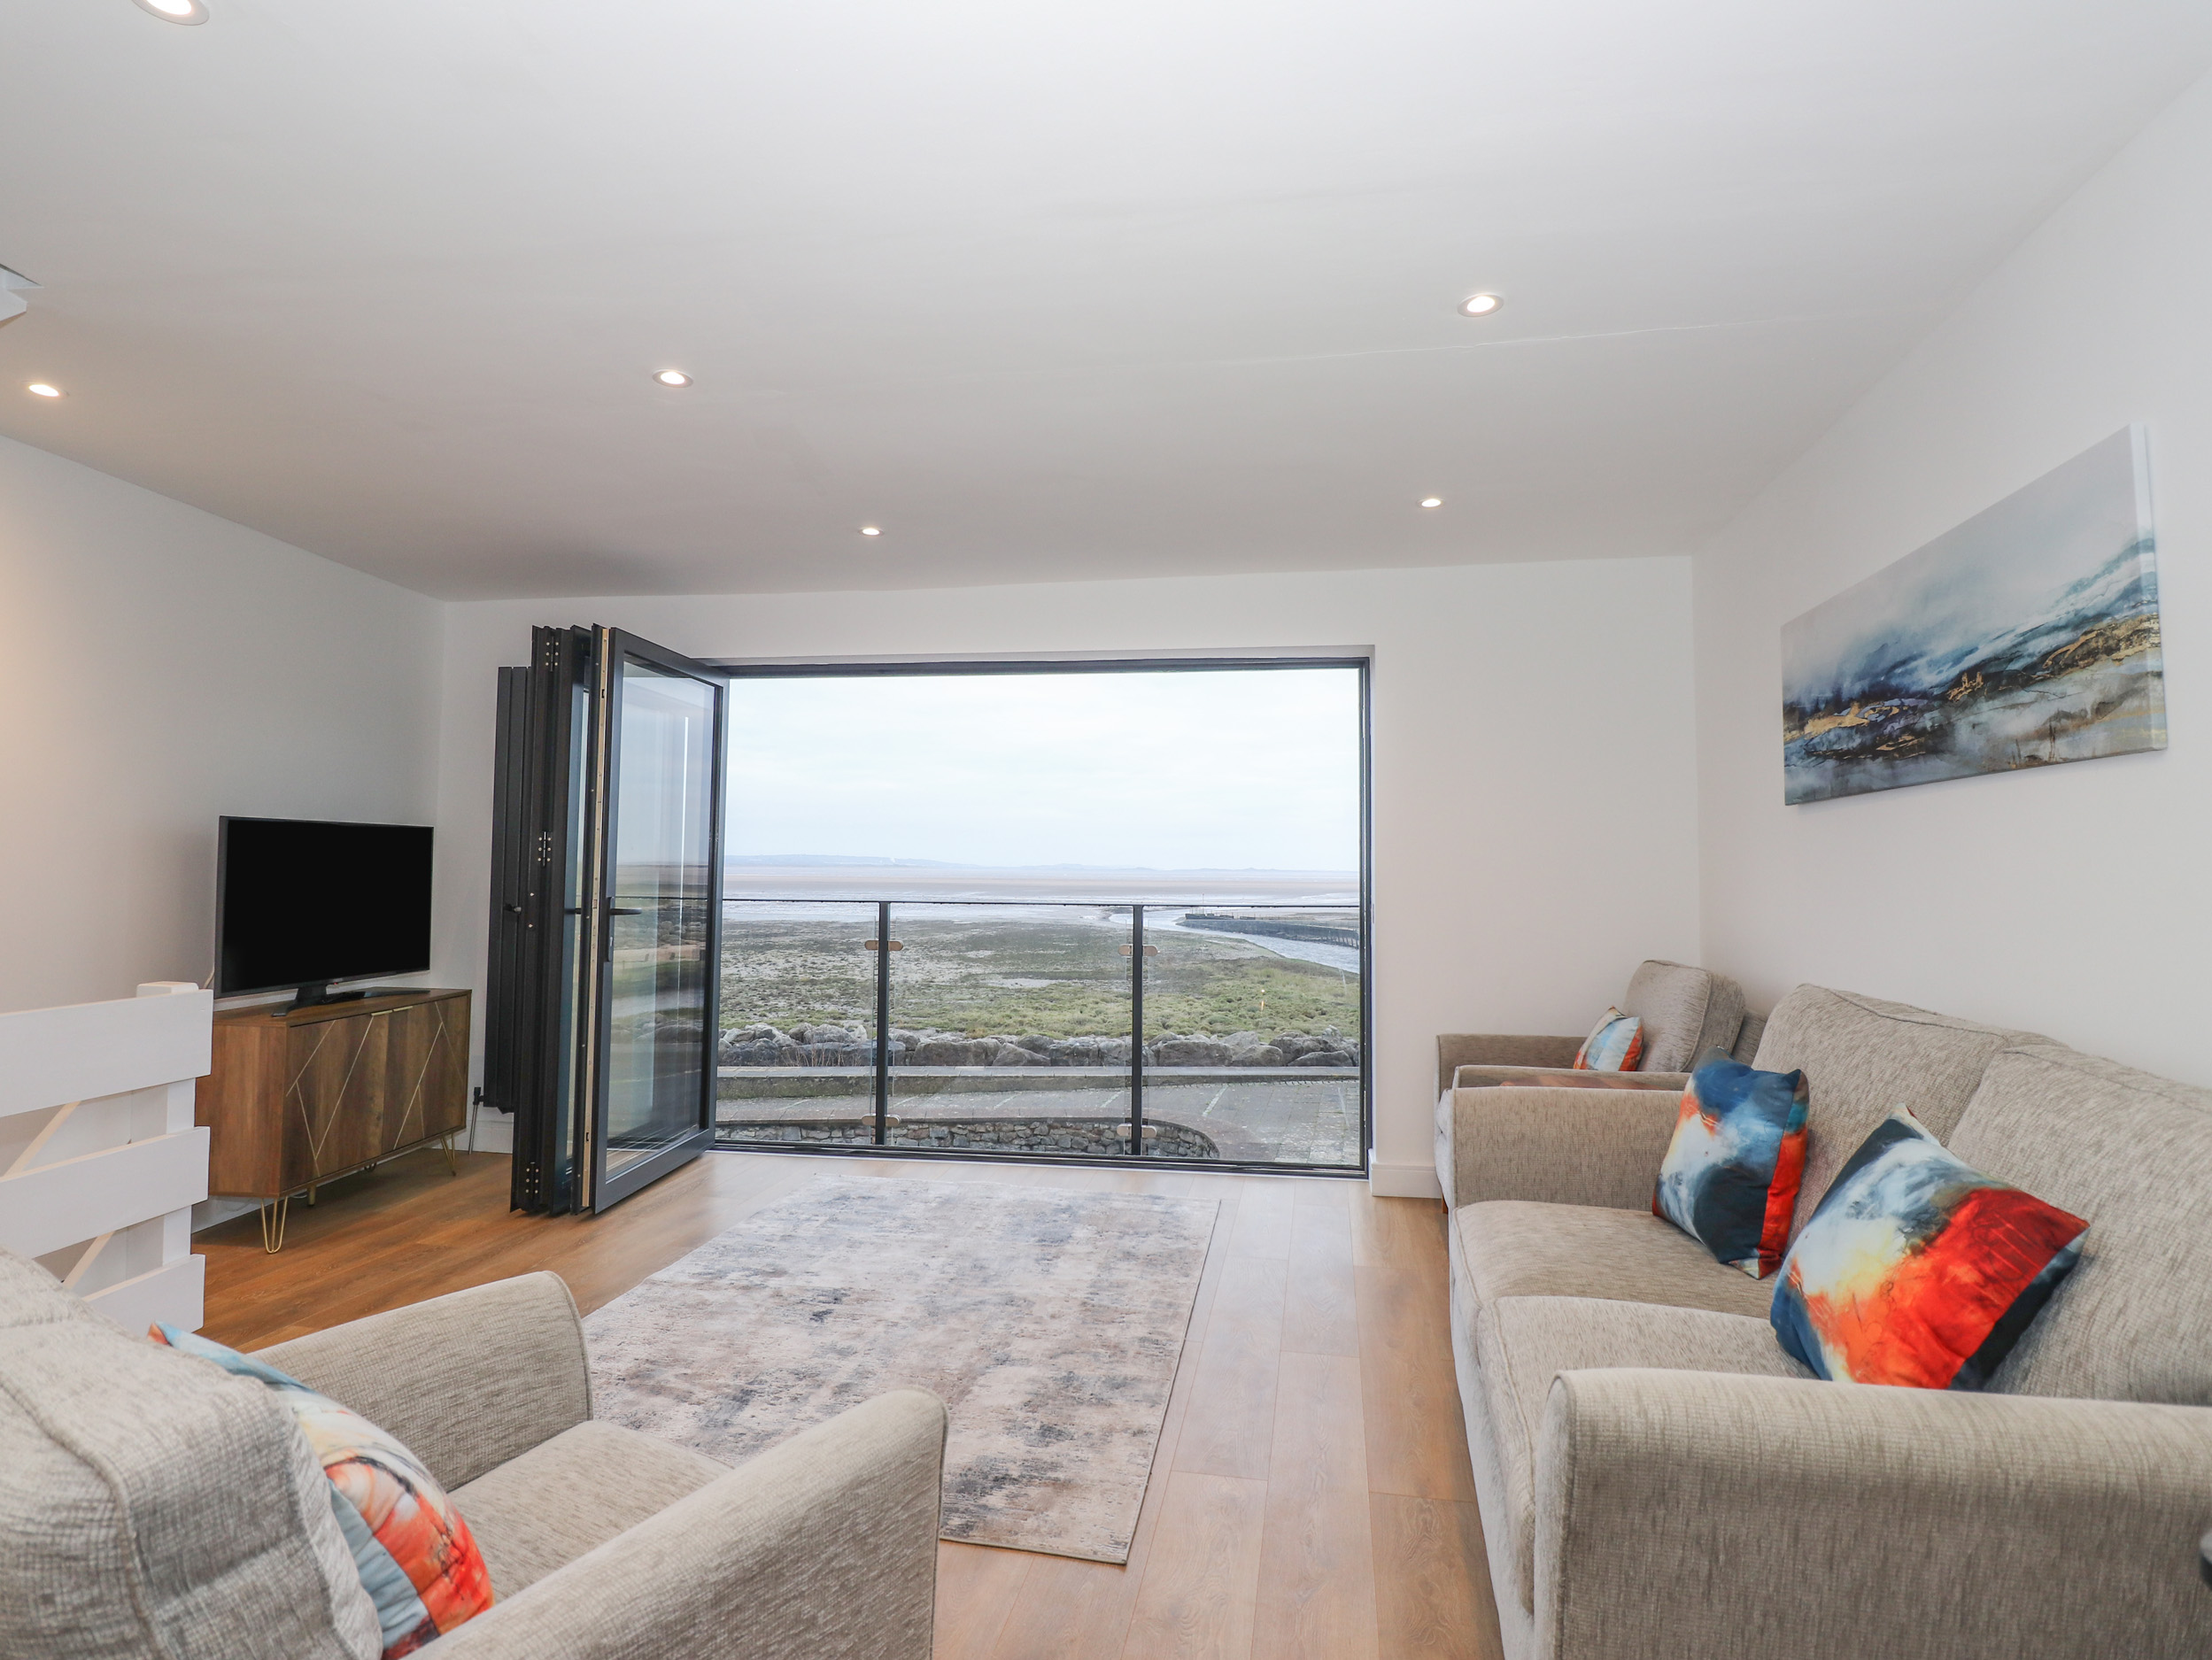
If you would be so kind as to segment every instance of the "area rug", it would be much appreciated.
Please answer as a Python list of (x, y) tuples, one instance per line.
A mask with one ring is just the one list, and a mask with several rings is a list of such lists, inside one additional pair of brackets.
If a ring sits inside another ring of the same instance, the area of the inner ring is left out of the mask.
[(654, 1275), (587, 1318), (596, 1416), (734, 1463), (892, 1387), (916, 1386), (939, 1394), (950, 1410), (941, 1533), (949, 1540), (1125, 1563), (1218, 1210), (1217, 1202), (982, 1183), (856, 1178), (824, 1175)]

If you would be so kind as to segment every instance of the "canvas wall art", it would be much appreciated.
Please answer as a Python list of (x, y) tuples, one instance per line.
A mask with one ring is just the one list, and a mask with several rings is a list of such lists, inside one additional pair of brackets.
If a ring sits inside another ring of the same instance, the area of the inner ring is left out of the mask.
[(2123, 429), (1889, 567), (1785, 625), (1783, 640), (1785, 802), (1795, 804), (1964, 776), (2165, 747), (2166, 730), (2158, 595), (2144, 431), (2137, 426)]

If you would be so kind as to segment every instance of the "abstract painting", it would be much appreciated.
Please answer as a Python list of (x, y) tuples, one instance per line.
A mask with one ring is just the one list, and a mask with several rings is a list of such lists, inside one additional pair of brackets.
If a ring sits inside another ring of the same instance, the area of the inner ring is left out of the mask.
[(1969, 776), (2163, 748), (2167, 743), (2157, 581), (2143, 429), (2124, 429), (1884, 569), (1788, 623), (1783, 632), (1784, 801), (1795, 804)]

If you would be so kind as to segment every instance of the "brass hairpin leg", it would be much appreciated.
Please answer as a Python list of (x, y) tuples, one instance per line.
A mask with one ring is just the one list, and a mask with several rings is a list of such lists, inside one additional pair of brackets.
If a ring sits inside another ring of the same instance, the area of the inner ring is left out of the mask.
[(449, 1131), (440, 1138), (440, 1143), (443, 1154), (451, 1175), (458, 1175), (458, 1167), (455, 1153), (455, 1134)]
[(257, 1207), (264, 1245), (265, 1253), (272, 1255), (281, 1252), (284, 1240), (285, 1226), (288, 1216), (289, 1195), (285, 1195), (270, 1201), (261, 1201)]

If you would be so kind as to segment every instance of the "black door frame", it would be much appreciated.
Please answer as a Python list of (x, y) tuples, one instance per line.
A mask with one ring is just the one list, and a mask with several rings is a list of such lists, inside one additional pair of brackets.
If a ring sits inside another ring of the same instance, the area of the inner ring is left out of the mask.
[(577, 1209), (582, 1124), (576, 1086), (579, 1053), (577, 979), (589, 968), (589, 954), (577, 949), (584, 912), (578, 861), (590, 812), (589, 779), (577, 777), (588, 755), (591, 727), (591, 635), (583, 628), (533, 628), (529, 665), (499, 670), (499, 713), (494, 807), (493, 864), (483, 1101), (515, 1117), (510, 1202), (517, 1209), (564, 1214)]

